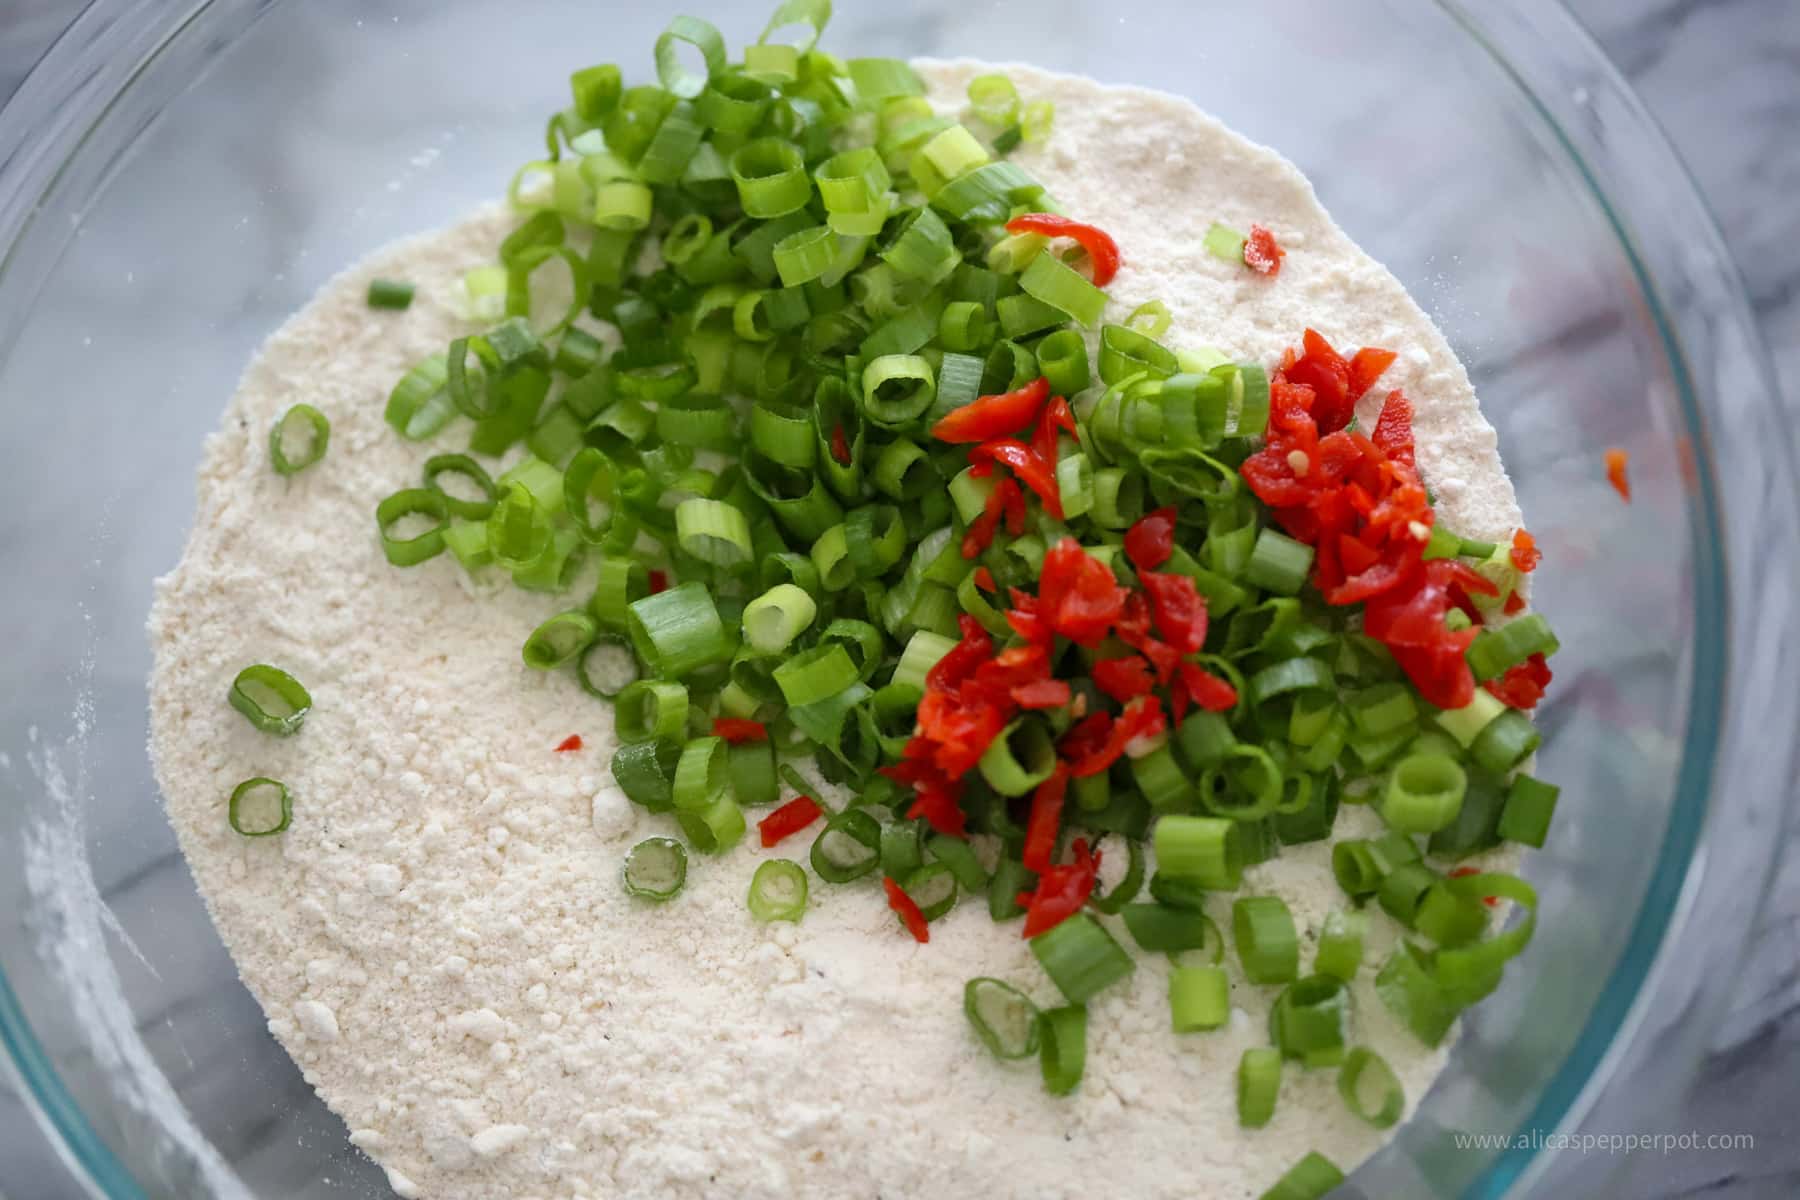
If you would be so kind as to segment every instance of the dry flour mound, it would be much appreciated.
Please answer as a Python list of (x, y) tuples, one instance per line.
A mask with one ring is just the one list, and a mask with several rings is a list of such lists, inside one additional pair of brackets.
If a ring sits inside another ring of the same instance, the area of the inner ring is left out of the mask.
[[(995, 927), (978, 900), (938, 921), (926, 947), (901, 933), (874, 883), (816, 887), (803, 925), (758, 926), (743, 907), (750, 874), (767, 853), (747, 842), (719, 860), (695, 856), (684, 894), (660, 908), (632, 901), (617, 879), (623, 850), (666, 824), (635, 809), (610, 785), (611, 715), (566, 673), (536, 674), (518, 656), (524, 634), (565, 602), (508, 588), (481, 595), (448, 554), (409, 571), (385, 563), (371, 513), (436, 448), (402, 443), (381, 420), (386, 391), (410, 365), (468, 328), (451, 300), (462, 271), (491, 260), (509, 219), (492, 210), (451, 229), (387, 248), (338, 278), (266, 343), (205, 450), (195, 523), (182, 562), (160, 585), (153, 612), (152, 749), (169, 814), (221, 933), (277, 1037), (401, 1195), (453, 1200), (636, 1196), (922, 1196), (952, 1178), (965, 1193), (1053, 1198), (1088, 1192), (1102, 1160), (1109, 1193), (1136, 1196), (1255, 1196), (1309, 1147), (1350, 1167), (1382, 1140), (1343, 1109), (1329, 1072), (1288, 1071), (1275, 1120), (1258, 1132), (1237, 1127), (1232, 1074), (1243, 1048), (1264, 1042), (1271, 989), (1234, 982), (1234, 1018), (1225, 1031), (1177, 1038), (1168, 1031), (1165, 960), (1142, 954), (1134, 975), (1091, 1005), (1088, 1071), (1075, 1097), (1044, 1094), (1035, 1063), (997, 1064), (972, 1037), (960, 1012), (962, 982), (977, 974), (1010, 979), (1047, 1006), (1057, 999), (1013, 926)], [(1070, 211), (1113, 232), (1124, 252), (1112, 316), (1159, 297), (1176, 317), (1168, 341), (1272, 359), (1310, 323), (1341, 346), (1379, 344), (1402, 352), (1385, 385), (1405, 387), (1416, 403), (1421, 465), (1449, 524), (1473, 537), (1504, 537), (1519, 514), (1464, 371), (1418, 306), (1334, 226), (1293, 167), (1170, 96), (1012, 67), (1022, 92), (1058, 103), (1053, 139), (1017, 153)], [(260, 660), (291, 670), (316, 702), (302, 733), (285, 741), (261, 735), (223, 702), (235, 671)], [(1249, 889), (1283, 895), (1303, 929), (1304, 949), (1339, 896), (1320, 845), (1250, 871)], [(329, 457), (291, 480), (268, 469), (267, 430), (278, 412), (305, 400), (333, 421)], [(1388, 1057), (1416, 1103), (1441, 1064), (1389, 1021), (1364, 976), (1356, 988), (1356, 1036)], [(294, 790), (294, 825), (280, 838), (242, 839), (227, 827), (224, 801), (237, 781), (263, 773)], [(1212, 220), (1269, 225), (1290, 253), (1275, 282), (1206, 255), (1200, 241)], [(375, 275), (415, 280), (419, 299), (403, 314), (369, 311), (362, 293)], [(926, 64), (937, 99), (955, 108), (975, 64)], [(1364, 810), (1346, 809), (1340, 835), (1375, 824)], [(580, 753), (553, 752), (571, 732), (586, 740)]]

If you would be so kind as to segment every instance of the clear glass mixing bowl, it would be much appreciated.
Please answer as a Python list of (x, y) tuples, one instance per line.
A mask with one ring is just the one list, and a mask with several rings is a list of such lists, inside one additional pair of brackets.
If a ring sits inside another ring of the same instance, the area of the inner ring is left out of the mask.
[[(1548, 914), (1528, 955), (1478, 1013), (1421, 1114), (1351, 1182), (1366, 1197), (1606, 1194), (1607, 1158), (1537, 1153), (1532, 1132), (1653, 1128), (1658, 1105), (1685, 1085), (1759, 907), (1792, 779), (1799, 668), (1792, 598), (1799, 562), (1792, 448), (1726, 254), (1683, 171), (1630, 94), (1567, 15), (1555, 6), (1376, 0), (1105, 4), (1070, 0), (907, 5), (841, 0), (833, 48), (883, 55), (989, 53), (1181, 93), (1299, 163), (1342, 224), (1430, 308), (1471, 369), (1547, 563), (1537, 597), (1563, 636), (1542, 764), (1566, 796), (1554, 843), (1529, 865)], [(198, 450), (253, 348), (337, 268), (391, 238), (448, 221), (496, 192), (534, 145), (572, 67), (618, 56), (643, 71), (662, 6), (496, 0), (288, 0), (103, 0), (77, 23), (0, 117), (0, 618), (10, 684), (0, 702), (0, 1037), (29, 1109), (94, 1196), (385, 1196), (386, 1188), (270, 1037), (212, 929), (161, 816), (144, 749), (149, 581), (176, 561), (190, 515)], [(738, 41), (757, 32), (768, 5), (710, 0), (699, 6)], [(1631, 451), (1634, 503), (1623, 506), (1602, 480), (1601, 450), (1613, 444)], [(1527, 1135), (1510, 1150), (1455, 1148), (1455, 1131)], [(28, 1197), (55, 1193), (0, 1169), (0, 1183)]]

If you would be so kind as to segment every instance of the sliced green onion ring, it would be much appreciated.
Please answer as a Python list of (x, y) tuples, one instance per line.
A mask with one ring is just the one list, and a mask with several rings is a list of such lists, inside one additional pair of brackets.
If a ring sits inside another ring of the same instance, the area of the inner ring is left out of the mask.
[[(228, 805), (228, 822), (234, 831), (245, 837), (264, 837), (279, 834), (289, 827), (292, 817), (292, 797), (286, 784), (267, 777), (254, 777), (238, 784), (230, 794)], [(274, 789), (274, 795), (269, 795), (269, 789)]]
[(244, 668), (235, 677), (228, 694), (229, 703), (260, 731), (284, 737), (292, 735), (300, 730), (312, 705), (312, 699), (306, 688), (287, 672), (267, 664), (255, 664)]

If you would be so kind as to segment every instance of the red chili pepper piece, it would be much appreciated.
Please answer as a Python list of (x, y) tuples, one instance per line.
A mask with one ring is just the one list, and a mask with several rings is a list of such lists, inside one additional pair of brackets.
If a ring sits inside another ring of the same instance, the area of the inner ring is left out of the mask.
[(1035, 892), (1020, 893), (1017, 900), (1028, 909), (1022, 936), (1029, 939), (1050, 929), (1081, 910), (1093, 892), (1102, 856), (1098, 851), (1091, 852), (1085, 839), (1078, 838), (1072, 844), (1073, 862), (1049, 865), (1041, 872)]
[(669, 585), (669, 576), (664, 570), (653, 569), (648, 572), (649, 593), (656, 594), (665, 591)]
[(1541, 563), (1542, 553), (1536, 548), (1535, 539), (1528, 531), (1521, 529), (1514, 534), (1509, 555), (1511, 561), (1520, 571), (1528, 573), (1534, 570)]
[(1155, 685), (1149, 663), (1141, 654), (1101, 660), (1093, 664), (1092, 674), (1095, 685), (1104, 693), (1122, 703), (1149, 693)]
[(572, 734), (561, 742), (555, 748), (555, 752), (569, 752), (582, 750), (584, 743), (580, 734)]
[(1166, 729), (1166, 721), (1160, 701), (1154, 696), (1144, 696), (1131, 701), (1120, 716), (1106, 728), (1104, 743), (1070, 762), (1071, 775), (1078, 778), (1090, 776), (1108, 768), (1124, 754), (1127, 745), (1138, 737), (1154, 735)]
[(1064, 680), (1044, 679), (1014, 686), (1011, 690), (1012, 700), (1023, 708), (1037, 710), (1059, 708), (1069, 703), (1072, 695), (1069, 683)]
[(1318, 430), (1324, 433), (1335, 432), (1347, 425), (1354, 413), (1354, 401), (1350, 394), (1350, 365), (1321, 334), (1309, 328), (1303, 334), (1303, 353), (1285, 373), (1288, 382), (1293, 385), (1311, 387), (1315, 396), (1310, 411)]
[(974, 583), (977, 588), (990, 593), (997, 591), (997, 586), (988, 568), (984, 566), (976, 568), (973, 574)]
[(1372, 443), (1391, 460), (1404, 463), (1409, 468), (1415, 466), (1412, 426), (1412, 410), (1410, 402), (1400, 390), (1394, 390), (1387, 396), (1372, 434)]
[(884, 877), (883, 884), (889, 907), (898, 914), (912, 936), (920, 943), (928, 943), (930, 939), (928, 924), (916, 903), (897, 882), (890, 877)]
[(1250, 236), (1246, 240), (1243, 252), (1244, 261), (1251, 269), (1271, 277), (1278, 275), (1285, 252), (1278, 245), (1271, 231), (1259, 224), (1251, 224)]
[(1159, 684), (1167, 684), (1174, 676), (1181, 662), (1181, 651), (1155, 638), (1147, 636), (1131, 639), (1120, 633), (1121, 638), (1148, 659)]
[(1176, 522), (1176, 508), (1169, 506), (1154, 511), (1141, 518), (1128, 529), (1124, 539), (1124, 547), (1128, 558), (1139, 571), (1155, 570), (1164, 564), (1172, 555)]
[(716, 718), (713, 723), (713, 734), (730, 743), (757, 742), (768, 740), (765, 725), (752, 720), (732, 718)]
[[(1053, 466), (1024, 443), (1013, 438), (997, 438), (983, 442), (970, 452), (972, 458), (990, 459), (1008, 466), (1014, 473), (1020, 482), (1037, 494), (1049, 514), (1060, 521), (1063, 515), (1059, 486), (1056, 480)], [(1019, 510), (1021, 522), (1023, 518), (1022, 505)]]
[(936, 786), (920, 789), (907, 813), (908, 819), (925, 819), (936, 832), (953, 837), (962, 838), (966, 836), (966, 819), (960, 807), (960, 798), (957, 791), (947, 786)]
[(1398, 357), (1395, 352), (1383, 349), (1365, 347), (1358, 350), (1349, 363), (1349, 397), (1352, 402), (1360, 399)]
[(830, 449), (833, 459), (842, 465), (849, 466), (852, 461), (852, 453), (844, 427), (841, 423), (833, 426)]
[(1525, 600), (1519, 592), (1515, 591), (1508, 595), (1503, 605), (1503, 613), (1508, 616), (1515, 615), (1526, 607)]
[(1543, 654), (1538, 653), (1508, 669), (1502, 677), (1486, 681), (1483, 686), (1492, 694), (1511, 707), (1528, 710), (1534, 708), (1542, 699), (1553, 677)]
[[(1465, 865), (1452, 870), (1448, 874), (1447, 878), (1457, 878), (1480, 874), (1480, 870), (1473, 866)], [(1498, 898), (1493, 896), (1484, 897), (1483, 903), (1490, 907), (1498, 906)]]
[(1204, 710), (1211, 712), (1225, 712), (1235, 707), (1238, 701), (1238, 693), (1231, 683), (1190, 662), (1183, 662), (1180, 667), (1180, 683), (1183, 690), (1192, 701)]
[(964, 614), (959, 617), (959, 629), (963, 638), (931, 668), (926, 677), (927, 688), (944, 689), (956, 685), (973, 672), (977, 666), (992, 656), (992, 643), (986, 632), (974, 618)]
[(1065, 398), (1058, 396), (1052, 398), (1042, 411), (1031, 441), (1032, 449), (1047, 463), (1054, 467), (1058, 460), (1059, 436), (1065, 432), (1071, 437), (1077, 437), (1077, 428), (1069, 404)]
[(1162, 639), (1181, 653), (1196, 653), (1204, 646), (1208, 627), (1208, 617), (1205, 600), (1198, 594), (1194, 581), (1187, 576), (1146, 572), (1138, 576), (1148, 599), (1152, 620)]
[(821, 807), (810, 797), (800, 796), (778, 808), (757, 823), (762, 846), (768, 849), (810, 825), (822, 815)]
[(1061, 825), (1062, 810), (1069, 778), (1066, 766), (1060, 763), (1049, 777), (1034, 790), (1022, 853), (1022, 860), (1027, 869), (1040, 874), (1050, 867)]
[(1627, 473), (1629, 455), (1627, 450), (1615, 447), (1606, 449), (1604, 456), (1606, 475), (1609, 482), (1627, 504), (1631, 501), (1631, 489)]
[(979, 397), (975, 401), (951, 411), (931, 426), (932, 436), (944, 442), (959, 443), (977, 443), (1012, 434), (1033, 425), (1049, 394), (1049, 381), (1042, 376), (1011, 392)]
[(1055, 214), (1043, 213), (1029, 213), (1018, 216), (1007, 222), (1006, 229), (1011, 233), (1036, 233), (1050, 237), (1070, 237), (1077, 241), (1087, 254), (1092, 266), (1092, 283), (1103, 288), (1115, 277), (1121, 261), (1119, 249), (1113, 238), (1096, 227)]
[(1022, 522), (1023, 499), (1017, 484), (1012, 479), (1002, 478), (985, 501), (983, 511), (970, 526), (960, 547), (963, 558), (975, 558), (990, 545), (1001, 520), (1010, 516), (1010, 510), (1016, 505), (1020, 510)]
[(1083, 646), (1098, 645), (1125, 608), (1126, 591), (1118, 585), (1110, 569), (1093, 558), (1072, 538), (1063, 538), (1047, 552), (1040, 573), (1038, 610), (1052, 630)]

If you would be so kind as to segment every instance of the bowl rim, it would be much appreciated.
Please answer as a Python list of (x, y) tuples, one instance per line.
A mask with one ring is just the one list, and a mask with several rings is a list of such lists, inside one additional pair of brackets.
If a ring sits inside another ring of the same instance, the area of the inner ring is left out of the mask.
[[(1590, 1116), (1609, 1083), (1624, 1071), (1659, 995), (1695, 966), (1691, 946), (1676, 955), (1678, 937), (1710, 910), (1760, 911), (1788, 819), (1778, 798), (1732, 788), (1746, 750), (1775, 758), (1774, 779), (1800, 774), (1800, 738), (1775, 747), (1742, 719), (1759, 704), (1734, 686), (1768, 677), (1745, 669), (1755, 649), (1794, 641), (1796, 618), (1756, 604), (1724, 517), (1732, 480), (1718, 471), (1718, 446), (1753, 442), (1772, 458), (1774, 495), (1762, 501), (1786, 521), (1788, 591), (1800, 595), (1800, 508), (1795, 441), (1737, 268), (1701, 190), (1660, 126), (1589, 33), (1562, 3), (1507, 5), (1463, 0), (1428, 0), (1483, 48), (1542, 118), (1618, 236), (1674, 373), (1680, 407), (1690, 427), (1705, 434), (1696, 452), (1691, 548), (1698, 566), (1693, 606), (1697, 642), (1717, 642), (1710, 653), (1696, 653), (1688, 688), (1688, 726), (1672, 807), (1653, 875), (1629, 939), (1567, 1057), (1544, 1087), (1521, 1129), (1568, 1127)], [(116, 119), (128, 92), (138, 113), (121, 145), (128, 145), (193, 78), (165, 70), (161, 93), (147, 98), (133, 91), (198, 31), (229, 41), (240, 35), (282, 0), (195, 0), (172, 14), (165, 0), (93, 0), (62, 33), (0, 111), (0, 280), (24, 274), (25, 296), (37, 294), (69, 235), (61, 231), (32, 243), (44, 198), (65, 187), (102, 188), (117, 156), (84, 162), (84, 150)], [(83, 1112), (36, 1038), (16, 993), (0, 971), (0, 1048), (24, 1084), (23, 1099), (56, 1150), (95, 1195), (134, 1200), (146, 1194)], [(1581, 79), (1629, 118), (1643, 168), (1658, 171), (1665, 191), (1656, 201), (1677, 209), (1705, 253), (1681, 260), (1632, 236), (1641, 201), (1631, 192), (1604, 188), (1599, 162), (1617, 170), (1598, 133), (1576, 119), (1584, 100), (1554, 90), (1559, 71)], [(1751, 381), (1747, 404), (1761, 424), (1747, 436), (1714, 418), (1712, 394), (1687, 329), (1669, 298), (1677, 285), (1697, 291), (1736, 347), (1725, 351)], [(1706, 962), (1713, 985), (1691, 998), (1693, 1018), (1704, 1027), (1729, 998), (1724, 986), (1749, 951), (1751, 922), (1743, 921), (1711, 939)], [(1545, 1163), (1532, 1147), (1513, 1146), (1489, 1161), (1464, 1194), (1494, 1197), (1529, 1183)], [(1739, 854), (1729, 878), (1705, 868), (1723, 823), (1749, 815), (1774, 831)], [(9, 354), (23, 322), (0, 312), (0, 359)], [(1526, 74), (1515, 51), (1528, 41), (1551, 58)], [(1688, 1048), (1690, 1076), (1700, 1053), (1697, 1042)]]

